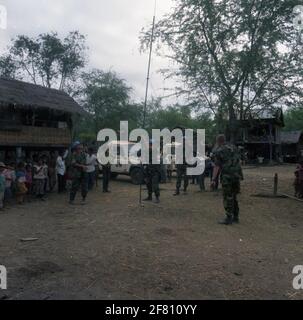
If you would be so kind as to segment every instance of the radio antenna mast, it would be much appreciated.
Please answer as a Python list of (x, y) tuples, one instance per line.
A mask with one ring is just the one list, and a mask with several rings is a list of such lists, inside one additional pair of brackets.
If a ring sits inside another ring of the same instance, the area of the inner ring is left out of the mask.
[(149, 55), (148, 66), (146, 84), (145, 98), (144, 105), (143, 124), (143, 129), (145, 128), (146, 124), (147, 105), (148, 99), (149, 86), (150, 78), (151, 63), (152, 57), (153, 46), (154, 36), (155, 26), (156, 16), (157, 0), (155, 0), (154, 13), (153, 19), (152, 30), (150, 41), (150, 46)]
[[(150, 45), (149, 56), (147, 73), (146, 84), (145, 98), (144, 102), (143, 121), (143, 126), (142, 124), (143, 129), (145, 129), (146, 123), (147, 105), (148, 99), (149, 86), (150, 76), (151, 65), (153, 46), (154, 36), (155, 26), (156, 16), (157, 0), (155, 0), (154, 11), (152, 27), (152, 31), (150, 41)], [(143, 181), (141, 179), (140, 184), (140, 197), (139, 201), (141, 205), (142, 203), (142, 183)], [(144, 176), (143, 167), (141, 161), (142, 172), (142, 176)]]

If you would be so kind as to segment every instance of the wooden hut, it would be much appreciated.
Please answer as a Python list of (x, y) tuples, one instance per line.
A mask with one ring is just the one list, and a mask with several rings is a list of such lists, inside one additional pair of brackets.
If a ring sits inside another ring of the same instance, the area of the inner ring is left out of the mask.
[(28, 157), (30, 152), (59, 149), (68, 147), (72, 141), (73, 120), (73, 115), (84, 113), (83, 109), (65, 92), (15, 80), (11, 80), (0, 78), (0, 158), (2, 161), (8, 158), (13, 158), (12, 153), (17, 158), (23, 158)]
[(284, 132), (281, 133), (282, 151), (284, 161), (292, 163), (296, 162), (301, 158), (303, 158), (303, 132), (299, 130), (298, 131), (294, 131)]
[(282, 109), (278, 109), (274, 110), (257, 110), (246, 119), (244, 120), (238, 121), (239, 133), (237, 140), (237, 145), (242, 147), (246, 151), (249, 162), (256, 162), (260, 159), (265, 162), (278, 161), (281, 157), (281, 133), (284, 126), (284, 118)]

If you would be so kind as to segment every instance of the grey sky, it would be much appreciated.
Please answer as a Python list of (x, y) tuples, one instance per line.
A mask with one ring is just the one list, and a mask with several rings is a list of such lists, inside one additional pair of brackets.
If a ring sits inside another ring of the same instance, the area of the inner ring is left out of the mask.
[[(56, 31), (63, 36), (69, 31), (77, 30), (86, 35), (89, 48), (89, 66), (106, 70), (112, 69), (125, 79), (134, 89), (133, 97), (137, 100), (143, 99), (144, 95), (148, 54), (139, 54), (139, 42), (138, 38), (141, 28), (151, 23), (154, 5), (154, 0), (32, 0), (0, 0), (0, 5), (6, 6), (8, 13), (8, 25), (7, 30), (0, 30), (0, 47), (1, 53), (5, 50), (11, 39), (18, 34), (23, 34), (34, 36), (44, 32)], [(169, 67), (169, 62), (154, 56), (151, 79), (150, 94), (156, 96), (166, 95), (162, 87), (170, 86), (157, 72), (158, 68)], [(157, 18), (168, 12), (172, 5), (173, 0), (157, 0)]]

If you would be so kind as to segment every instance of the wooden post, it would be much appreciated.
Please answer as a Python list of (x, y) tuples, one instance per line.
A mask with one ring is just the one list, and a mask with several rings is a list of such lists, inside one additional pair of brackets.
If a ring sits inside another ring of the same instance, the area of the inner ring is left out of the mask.
[(273, 160), (273, 139), (272, 130), (272, 126), (273, 125), (269, 124), (269, 137), (270, 143), (269, 141), (270, 151), (269, 149), (270, 153), (270, 164), (272, 164)]
[(274, 196), (277, 196), (278, 190), (278, 175), (276, 172), (274, 179)]

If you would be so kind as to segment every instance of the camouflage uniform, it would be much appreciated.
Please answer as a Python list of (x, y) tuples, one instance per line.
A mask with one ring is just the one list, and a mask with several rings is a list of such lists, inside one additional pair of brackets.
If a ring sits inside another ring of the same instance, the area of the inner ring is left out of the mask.
[(182, 177), (184, 180), (184, 191), (186, 191), (188, 187), (189, 182), (189, 178), (187, 174), (187, 165), (185, 164), (178, 164), (176, 165), (177, 173), (177, 180), (176, 187), (177, 193), (179, 192), (182, 184)]
[(223, 200), (224, 206), (226, 213), (227, 218), (237, 221), (239, 217), (239, 207), (237, 199), (237, 196), (240, 192), (240, 180), (243, 180), (243, 174), (240, 162), (240, 156), (238, 152), (234, 146), (228, 145), (225, 144), (217, 148), (214, 154), (215, 156), (216, 165), (221, 168), (221, 176), (223, 192)]
[(84, 201), (86, 197), (88, 192), (88, 178), (87, 173), (80, 168), (75, 167), (76, 164), (82, 165), (86, 165), (86, 156), (85, 152), (80, 154), (73, 154), (71, 160), (71, 171), (72, 183), (70, 195), (70, 201), (73, 202), (80, 187), (81, 187), (81, 194)]
[(160, 198), (160, 190), (159, 185), (161, 173), (161, 165), (159, 164), (147, 164), (144, 169), (145, 179), (148, 191), (148, 195), (150, 199), (151, 198), (153, 193), (155, 194), (156, 198)]
[(206, 160), (205, 158), (205, 168), (203, 173), (197, 176), (194, 176), (195, 180), (197, 180), (199, 186), (201, 191), (205, 191), (206, 190), (205, 183), (205, 177), (207, 177), (209, 175), (212, 181), (212, 175), (210, 171), (212, 170), (211, 165), (211, 161), (208, 157)]

